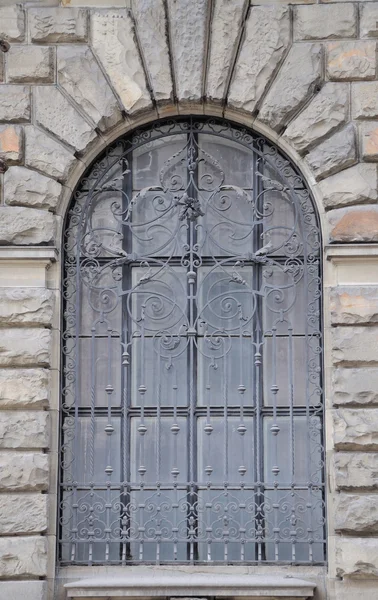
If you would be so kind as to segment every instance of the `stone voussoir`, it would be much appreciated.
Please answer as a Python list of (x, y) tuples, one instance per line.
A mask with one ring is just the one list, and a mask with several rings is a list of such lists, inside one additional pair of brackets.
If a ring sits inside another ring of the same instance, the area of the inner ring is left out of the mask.
[(332, 355), (332, 360), (335, 365), (355, 367), (372, 365), (373, 366), (378, 366), (378, 327), (374, 326), (367, 327), (365, 326), (352, 326), (344, 327), (340, 326), (331, 328)]
[(359, 204), (377, 202), (378, 196), (377, 166), (372, 164), (359, 163), (351, 167), (320, 181), (318, 185), (322, 195), (323, 203), (326, 209), (332, 209)]
[(16, 449), (20, 448), (27, 449), (38, 449), (47, 448), (49, 443), (49, 433), (48, 429), (49, 415), (48, 411), (31, 411), (8, 410), (4, 411), (0, 411), (0, 449)]
[(348, 494), (342, 493), (337, 496), (335, 506), (335, 530), (342, 533), (355, 535), (358, 534), (366, 534), (370, 535), (378, 533), (378, 494)]
[(30, 37), (33, 42), (44, 43), (59, 43), (82, 42), (87, 41), (88, 31), (88, 14), (87, 10), (80, 8), (56, 7), (46, 8), (31, 8), (28, 12)]
[(22, 408), (33, 409), (39, 409), (46, 408), (49, 403), (49, 395), (50, 379), (48, 370), (39, 368), (19, 369), (5, 368), (7, 369), (0, 369), (0, 409), (18, 409)]
[(11, 83), (52, 83), (54, 80), (54, 65), (55, 59), (54, 48), (32, 45), (34, 46), (20, 46), (11, 46), (8, 53), (7, 60), (7, 81)]
[(356, 140), (356, 132), (353, 124), (350, 123), (342, 130), (335, 133), (330, 137), (325, 140), (307, 154), (306, 161), (312, 170), (317, 179), (323, 179), (356, 163), (358, 159)]
[(0, 366), (7, 367), (14, 367), (18, 366), (23, 367), (48, 366), (51, 358), (50, 349), (51, 332), (47, 329), (37, 328), (27, 328), (2, 328), (0, 339)]
[(361, 538), (355, 537), (351, 538), (341, 537), (337, 537), (335, 543), (335, 559), (336, 573), (338, 577), (349, 578), (378, 578), (378, 539)]
[(17, 536), (15, 537), (0, 537), (0, 578), (5, 579), (21, 577), (22, 578), (42, 577), (47, 575), (47, 542), (46, 538), (39, 536), (29, 536), (27, 537)]
[(0, 206), (0, 244), (33, 245), (44, 243), (51, 243), (55, 239), (56, 225), (54, 215), (50, 212), (33, 208), (13, 206)]
[(4, 288), (0, 288), (0, 325), (42, 325), (47, 326), (51, 325), (53, 315), (54, 301), (54, 293), (50, 290), (43, 288), (15, 288), (8, 287)]
[(16, 85), (1, 85), (0, 106), (0, 122), (29, 122), (31, 115), (31, 106), (30, 89), (28, 86)]
[(66, 179), (77, 161), (73, 153), (68, 151), (62, 144), (48, 135), (43, 131), (34, 126), (30, 125), (25, 128), (25, 165), (42, 172), (51, 177), (62, 180)]
[(0, 7), (0, 39), (1, 39), (7, 42), (20, 42), (24, 40), (25, 34), (25, 13), (21, 5), (14, 3), (14, 5), (4, 6)]
[(327, 58), (326, 69), (327, 75), (330, 80), (371, 80), (375, 79), (376, 73), (376, 41), (340, 41), (338, 42), (331, 42), (327, 44)]
[(37, 172), (21, 166), (9, 167), (4, 176), (4, 196), (6, 205), (23, 206), (53, 210), (57, 207), (63, 187), (56, 181)]
[(334, 325), (350, 325), (376, 323), (378, 322), (378, 287), (374, 286), (338, 286), (330, 290), (330, 301), (331, 323)]
[(0, 535), (13, 535), (39, 533), (45, 532), (47, 528), (47, 503), (48, 495), (39, 493), (17, 494), (2, 493), (0, 496)]
[(368, 409), (359, 408), (355, 409), (345, 407), (332, 410), (333, 419), (334, 443), (335, 448), (339, 450), (353, 450), (378, 451), (378, 409), (374, 408)]
[(328, 39), (347, 38), (352, 38), (357, 36), (357, 10), (353, 4), (345, 4), (341, 3), (328, 5), (320, 4), (316, 4), (308, 6), (299, 6), (294, 8), (294, 40), (300, 40)]
[(23, 129), (19, 126), (10, 124), (8, 125), (0, 125), (0, 157), (5, 160), (7, 165), (20, 163), (23, 159)]
[(378, 367), (341, 368), (332, 369), (332, 398), (333, 404), (342, 406), (355, 405), (367, 406), (372, 405), (378, 405)]
[(0, 453), (0, 492), (36, 491), (46, 491), (48, 487), (49, 477), (49, 466), (48, 455), (38, 452), (2, 451)]

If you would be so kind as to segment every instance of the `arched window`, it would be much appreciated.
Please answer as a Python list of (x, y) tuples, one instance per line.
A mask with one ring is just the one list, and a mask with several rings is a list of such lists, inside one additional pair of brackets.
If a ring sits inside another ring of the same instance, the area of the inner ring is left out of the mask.
[(75, 193), (65, 229), (63, 301), (64, 305), (60, 557), (63, 564), (106, 564), (195, 562), (246, 563), (267, 561), (299, 563), (323, 562), (325, 553), (323, 450), (323, 408), (321, 388), (321, 282), (320, 233), (312, 199), (300, 174), (267, 140), (229, 123), (214, 119), (190, 118), (158, 122), (112, 144), (86, 174)]

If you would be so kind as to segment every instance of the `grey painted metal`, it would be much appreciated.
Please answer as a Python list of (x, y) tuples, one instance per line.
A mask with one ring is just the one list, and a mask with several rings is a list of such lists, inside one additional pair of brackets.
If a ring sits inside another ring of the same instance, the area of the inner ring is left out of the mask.
[(60, 560), (66, 564), (186, 563), (323, 562), (325, 557), (324, 503), (323, 401), (321, 386), (321, 244), (316, 212), (308, 189), (295, 167), (264, 138), (224, 121), (193, 118), (163, 121), (114, 143), (95, 163), (76, 189), (66, 225), (64, 244), (64, 303), (60, 547)]

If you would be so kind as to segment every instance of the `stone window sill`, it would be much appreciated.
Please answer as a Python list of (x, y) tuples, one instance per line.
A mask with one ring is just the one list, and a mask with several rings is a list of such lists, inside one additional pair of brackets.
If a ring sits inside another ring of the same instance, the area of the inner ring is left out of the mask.
[(229, 574), (194, 573), (196, 574), (170, 572), (160, 573), (152, 573), (144, 572), (139, 574), (133, 573), (120, 577), (94, 577), (64, 584), (68, 598), (76, 599), (85, 598), (95, 599), (100, 598), (108, 600), (123, 598), (179, 597), (183, 598), (226, 597), (233, 597), (264, 598), (264, 600), (276, 600), (280, 598), (305, 600), (314, 596), (316, 584), (309, 581), (289, 576)]

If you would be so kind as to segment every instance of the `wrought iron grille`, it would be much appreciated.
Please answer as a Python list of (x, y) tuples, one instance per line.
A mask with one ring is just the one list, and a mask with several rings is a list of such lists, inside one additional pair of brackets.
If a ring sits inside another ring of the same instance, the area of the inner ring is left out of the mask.
[(113, 144), (91, 168), (76, 191), (68, 217), (64, 241), (64, 304), (60, 543), (60, 560), (67, 564), (106, 564), (194, 562), (247, 563), (260, 561), (306, 563), (323, 562), (325, 554), (323, 448), (323, 407), (321, 387), (321, 279), (320, 234), (312, 199), (300, 174), (266, 139), (224, 121), (191, 118), (159, 122)]

